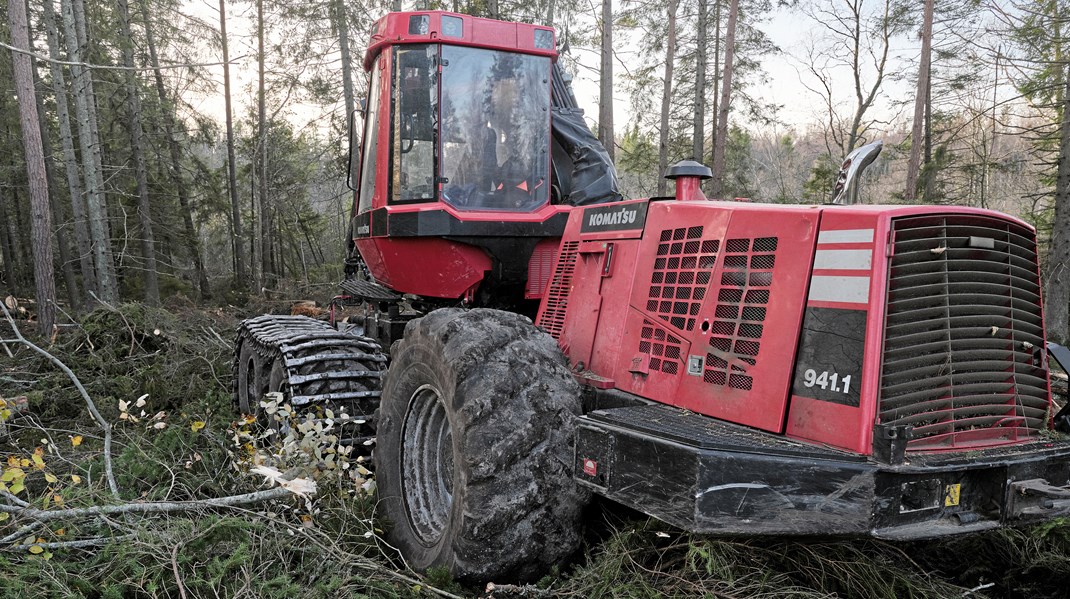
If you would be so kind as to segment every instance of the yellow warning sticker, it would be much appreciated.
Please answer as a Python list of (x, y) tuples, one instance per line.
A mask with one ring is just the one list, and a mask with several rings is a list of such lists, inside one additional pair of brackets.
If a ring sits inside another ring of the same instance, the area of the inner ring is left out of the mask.
[(961, 484), (955, 483), (957, 484), (950, 484), (945, 487), (945, 494), (944, 503), (945, 507), (959, 506), (960, 500)]

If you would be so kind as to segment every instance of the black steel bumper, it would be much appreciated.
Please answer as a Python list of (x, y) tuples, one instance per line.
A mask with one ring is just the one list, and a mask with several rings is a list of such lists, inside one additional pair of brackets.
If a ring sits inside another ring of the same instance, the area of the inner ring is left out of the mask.
[(871, 536), (904, 540), (930, 538), (1040, 521), (1070, 513), (1070, 441), (1040, 441), (1023, 446), (967, 454), (912, 456), (902, 465), (882, 465), (860, 455), (816, 447), (706, 418), (663, 405), (597, 410), (582, 418), (577, 432), (575, 477), (582, 485), (606, 497), (692, 532), (729, 535), (786, 535)]

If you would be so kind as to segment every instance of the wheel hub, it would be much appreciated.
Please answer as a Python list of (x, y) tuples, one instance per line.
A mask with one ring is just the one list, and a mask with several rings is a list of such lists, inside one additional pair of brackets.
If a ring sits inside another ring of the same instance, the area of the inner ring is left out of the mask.
[(440, 539), (445, 528), (452, 503), (454, 470), (451, 429), (439, 391), (431, 385), (423, 385), (415, 391), (409, 401), (402, 432), (401, 457), (401, 473), (403, 489), (403, 500), (410, 523), (422, 542), (431, 545)]

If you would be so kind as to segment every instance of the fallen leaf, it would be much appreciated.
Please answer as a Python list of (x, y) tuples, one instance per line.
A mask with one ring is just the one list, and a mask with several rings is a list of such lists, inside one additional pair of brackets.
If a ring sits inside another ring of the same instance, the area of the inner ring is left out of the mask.
[(83, 440), (83, 436), (79, 435), (74, 435), (76, 436), (71, 437), (71, 440), (72, 446), (77, 447), (81, 444)]
[(167, 427), (168, 424), (165, 422), (158, 422), (153, 425), (153, 429), (161, 430)]
[(140, 408), (146, 405), (146, 400), (149, 396), (149, 394), (144, 394), (137, 399), (135, 403), (135, 406)]
[(36, 554), (34, 555), (40, 554), (44, 552), (44, 548), (38, 545), (31, 545), (28, 550), (32, 554)]
[(23, 484), (23, 479), (19, 479), (12, 484), (9, 489), (13, 495), (17, 495), (25, 489), (24, 482)]
[(50, 473), (46, 472), (44, 476), (45, 479), (48, 483), (53, 484), (57, 482), (58, 482), (58, 480), (56, 476)]
[(120, 412), (127, 412), (130, 404), (130, 402), (122, 401), (124, 400), (119, 400), (119, 408)]
[(0, 512), (0, 522), (6, 521), (10, 516), (10, 514), (6, 512)]
[(73, 483), (75, 484), (79, 484), (83, 481), (79, 475), (71, 474), (70, 477)]
[(197, 432), (205, 427), (206, 423), (203, 421), (195, 421), (191, 423), (191, 429), (193, 432)]

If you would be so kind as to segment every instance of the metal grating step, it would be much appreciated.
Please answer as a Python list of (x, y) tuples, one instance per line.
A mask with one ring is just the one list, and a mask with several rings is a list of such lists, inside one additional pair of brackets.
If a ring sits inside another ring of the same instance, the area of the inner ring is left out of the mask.
[(633, 430), (704, 449), (772, 455), (803, 456), (818, 459), (865, 461), (866, 457), (829, 448), (807, 444), (776, 435), (725, 422), (668, 405), (655, 404), (593, 411), (586, 415), (587, 420)]

